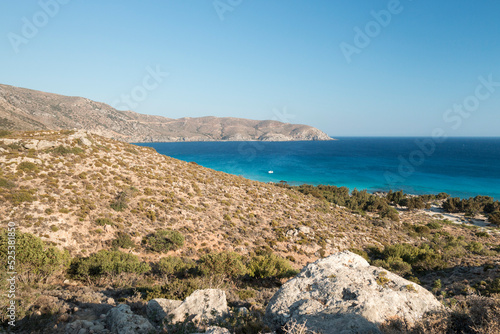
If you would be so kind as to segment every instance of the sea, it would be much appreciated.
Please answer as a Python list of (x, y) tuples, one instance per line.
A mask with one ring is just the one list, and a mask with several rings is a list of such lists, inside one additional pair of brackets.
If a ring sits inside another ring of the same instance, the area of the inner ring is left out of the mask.
[(350, 189), (366, 190), (370, 192), (400, 190), (412, 194), (436, 194), (444, 192), (456, 197), (467, 198), (479, 195), (488, 196), (500, 201), (500, 137), (490, 138), (449, 138), (438, 140), (431, 138), (359, 137), (341, 137), (331, 141), (258, 142), (260, 141), (238, 142), (190, 142), (142, 143), (137, 145), (153, 147), (161, 154), (189, 162), (193, 161), (205, 167), (263, 182), (286, 182), (291, 185), (311, 184), (316, 185), (322, 184), (348, 187)]

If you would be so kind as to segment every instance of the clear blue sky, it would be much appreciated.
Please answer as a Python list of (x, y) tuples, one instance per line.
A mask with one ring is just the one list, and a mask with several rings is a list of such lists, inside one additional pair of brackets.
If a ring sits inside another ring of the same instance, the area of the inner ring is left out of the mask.
[[(1, 1), (0, 9), (0, 83), (68, 95), (82, 96), (110, 104), (141, 86), (149, 68), (159, 67), (170, 74), (134, 107), (134, 111), (174, 118), (212, 115), (267, 119), (277, 118), (318, 127), (332, 136), (430, 136), (434, 128), (441, 128), (450, 136), (500, 136), (500, 86), (479, 88), (481, 100), (474, 97), (480, 76), (500, 83), (500, 4), (499, 0), (463, 1), (401, 0), (398, 7), (392, 1), (220, 0), (216, 10), (213, 1), (133, 1), (59, 0), (66, 3), (56, 10), (53, 5), (44, 10), (38, 1)], [(369, 45), (355, 44), (355, 26), (371, 34)], [(378, 11), (392, 9), (390, 22), (376, 23), (372, 11)], [(466, 101), (469, 105), (468, 117), (447, 110)], [(348, 44), (358, 48), (348, 62), (340, 46)], [(26, 28), (27, 23), (40, 25), (36, 34)], [(49, 4), (57, 0), (41, 0)]]

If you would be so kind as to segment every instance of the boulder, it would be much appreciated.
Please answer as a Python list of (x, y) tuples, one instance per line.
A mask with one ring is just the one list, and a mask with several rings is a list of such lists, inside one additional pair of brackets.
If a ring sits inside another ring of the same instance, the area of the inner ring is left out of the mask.
[(182, 304), (182, 301), (176, 300), (171, 300), (163, 298), (157, 298), (149, 301), (147, 305), (147, 310), (146, 308), (148, 318), (155, 322), (159, 322), (163, 320), (167, 315)]
[(106, 322), (107, 326), (111, 333), (118, 334), (148, 334), (155, 331), (155, 329), (149, 321), (143, 317), (133, 313), (128, 305), (120, 304), (109, 311), (106, 318)]
[(194, 333), (197, 334), (231, 334), (231, 333), (228, 329), (219, 327), (217, 326), (210, 326), (212, 327), (208, 327), (204, 333)]
[(426, 312), (439, 311), (444, 308), (440, 302), (430, 292), (416, 284), (378, 267), (370, 266), (367, 261), (360, 256), (350, 252), (344, 251), (319, 260), (306, 266), (296, 277), (285, 283), (269, 302), (265, 317), (267, 324), (273, 329), (277, 329), (287, 324), (306, 323), (308, 329), (326, 334), (331, 333), (380, 333), (378, 325), (390, 319), (398, 317), (412, 323), (419, 319)]
[(186, 317), (195, 322), (202, 321), (207, 321), (209, 322), (217, 319), (227, 313), (228, 309), (225, 292), (217, 289), (206, 289), (204, 290), (196, 290), (188, 297), (176, 308), (171, 312), (168, 315), (172, 323), (182, 322), (186, 320)]
[(43, 150), (52, 148), (57, 146), (58, 144), (57, 142), (44, 140), (40, 140), (38, 143), (37, 148), (39, 150)]

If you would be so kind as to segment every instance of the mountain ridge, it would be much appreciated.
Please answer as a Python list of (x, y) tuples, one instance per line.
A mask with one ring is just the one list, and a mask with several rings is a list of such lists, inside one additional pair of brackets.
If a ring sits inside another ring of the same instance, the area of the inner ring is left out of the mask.
[(74, 129), (89, 131), (110, 138), (128, 142), (171, 142), (194, 141), (288, 141), (311, 140), (333, 140), (326, 133), (308, 125), (284, 123), (272, 120), (253, 120), (240, 118), (207, 116), (203, 117), (185, 117), (177, 119), (118, 110), (104, 103), (94, 101), (84, 97), (68, 96), (0, 84), (0, 129), (29, 131)]

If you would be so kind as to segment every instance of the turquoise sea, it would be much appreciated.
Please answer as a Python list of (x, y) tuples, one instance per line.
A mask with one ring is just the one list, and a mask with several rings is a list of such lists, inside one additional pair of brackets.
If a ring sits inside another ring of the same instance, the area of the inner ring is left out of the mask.
[(331, 141), (268, 142), (195, 142), (138, 144), (155, 148), (158, 152), (181, 160), (192, 161), (209, 168), (264, 182), (275, 182), (284, 181), (294, 185), (305, 184), (326, 184), (373, 191), (403, 190), (408, 193), (419, 194), (435, 194), (442, 192), (463, 198), (479, 195), (489, 195), (500, 201), (500, 138), (448, 138), (439, 144), (431, 138), (414, 138), (346, 137)]

